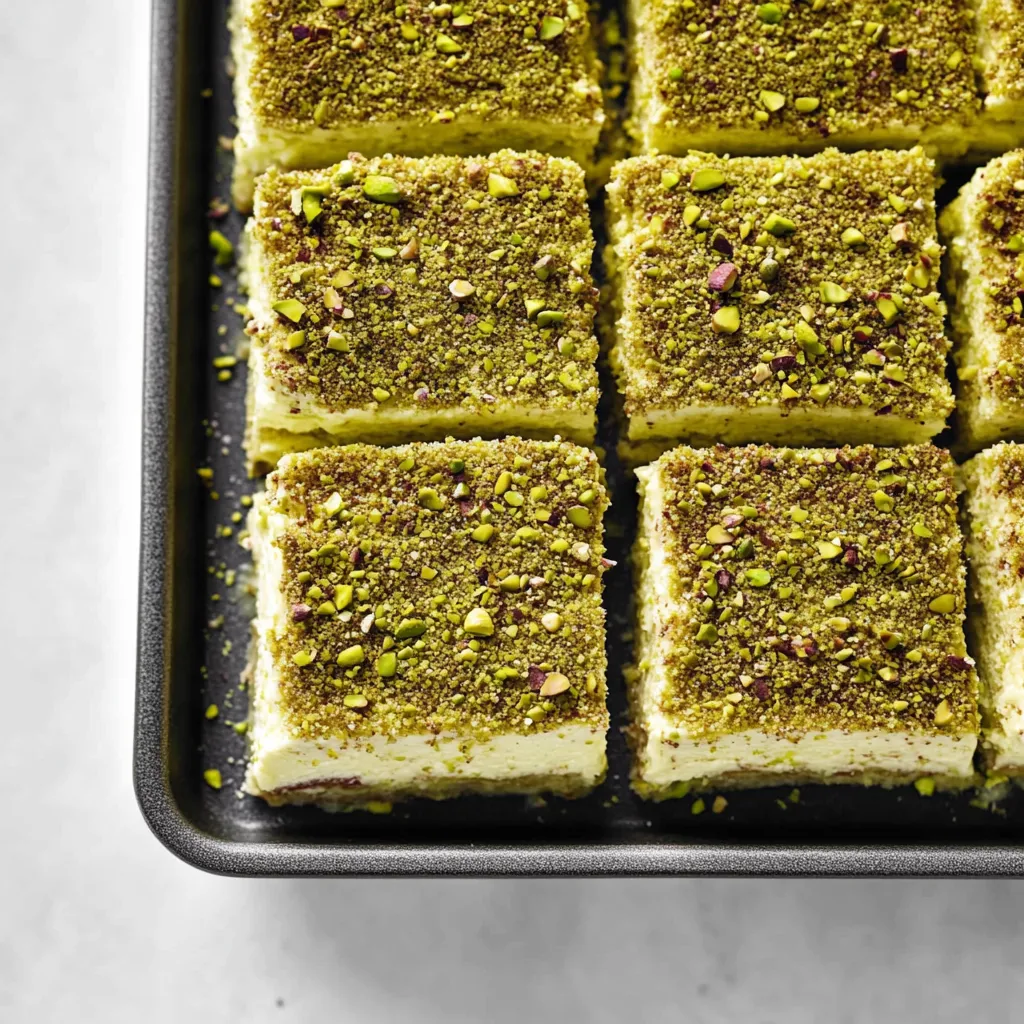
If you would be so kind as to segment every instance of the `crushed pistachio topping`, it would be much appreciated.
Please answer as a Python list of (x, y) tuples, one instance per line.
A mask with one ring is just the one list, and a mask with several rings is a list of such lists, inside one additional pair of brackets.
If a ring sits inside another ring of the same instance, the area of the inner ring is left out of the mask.
[(972, 64), (973, 41), (971, 4), (962, 1), (862, 0), (753, 3), (748, 0), (650, 0), (643, 4), (637, 32), (640, 77), (653, 95), (636, 94), (652, 108), (638, 111), (638, 129), (644, 116), (656, 119), (658, 131), (708, 136), (719, 130), (747, 130), (819, 144), (833, 136), (862, 136), (873, 131), (889, 138), (901, 131), (916, 139), (923, 128), (971, 124), (979, 107)]
[[(774, 404), (871, 409), (875, 414), (915, 420), (944, 419), (953, 406), (945, 371), (944, 307), (937, 290), (941, 249), (935, 237), (934, 165), (921, 151), (842, 154), (831, 150), (811, 157), (719, 158), (697, 153), (684, 158), (644, 157), (622, 161), (613, 171), (609, 200), (620, 316), (613, 360), (630, 416), (640, 417), (652, 409), (704, 404), (750, 407)], [(661, 187), (662, 174), (670, 168), (681, 183), (669, 193)], [(895, 242), (891, 233), (897, 222), (908, 226)], [(901, 200), (902, 212), (895, 210), (891, 197)]]
[[(785, 449), (762, 446), (705, 449), (677, 448), (654, 464), (661, 481), (661, 505), (656, 527), (672, 575), (670, 592), (679, 594), (678, 612), (663, 617), (667, 685), (661, 707), (696, 733), (708, 737), (751, 728), (777, 733), (825, 729), (960, 733), (977, 731), (977, 677), (966, 653), (963, 629), (965, 588), (952, 461), (947, 453), (927, 445), (902, 448)], [(892, 500), (884, 509), (873, 497), (880, 491)], [(911, 528), (916, 522), (928, 526), (927, 538)]]
[[(365, 407), (373, 401), (420, 412), (458, 407), (482, 411), (501, 401), (549, 409), (593, 410), (597, 401), (596, 342), (592, 331), (597, 298), (590, 271), (593, 245), (583, 174), (578, 165), (563, 159), (504, 151), (479, 160), (454, 157), (353, 159), (322, 171), (266, 174), (258, 184), (253, 239), (274, 316), (260, 325), (254, 344), (267, 346), (265, 364), (276, 385), (300, 401), (306, 395), (332, 410)], [(312, 223), (291, 204), (294, 190), (316, 187), (320, 213)]]
[[(262, 523), (285, 518), (272, 540), (283, 556), (283, 600), (293, 611), (282, 633), (267, 636), (280, 682), (282, 709), (295, 732), (322, 739), (342, 730), (359, 735), (455, 731), (471, 739), (514, 730), (556, 729), (569, 722), (605, 727), (605, 680), (602, 519), (608, 500), (595, 454), (570, 443), (512, 440), (418, 444), (386, 449), (355, 445), (288, 456), (268, 479)], [(569, 515), (588, 494), (587, 517)]]
[(1016, 0), (975, 0), (977, 20), (984, 43), (981, 47), (981, 74), (985, 93), (999, 100), (1020, 102), (1024, 99), (1024, 78), (1020, 70), (1024, 65), (1024, 17)]
[(512, 6), (492, 0), (478, 0), (471, 6), (410, 1), (396, 6), (358, 0), (327, 4), (318, 0), (251, 0), (242, 26), (253, 52), (247, 82), (257, 123), (284, 131), (330, 130), (356, 123), (408, 120), (424, 125), (463, 120), (476, 122), (520, 119), (587, 127), (600, 122), (602, 104), (595, 53), (587, 7), (573, 0), (525, 0)]

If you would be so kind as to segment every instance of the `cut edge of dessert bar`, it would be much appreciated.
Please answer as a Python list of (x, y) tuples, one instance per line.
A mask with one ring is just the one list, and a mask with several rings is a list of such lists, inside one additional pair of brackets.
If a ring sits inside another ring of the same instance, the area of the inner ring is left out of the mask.
[[(954, 402), (945, 373), (944, 304), (937, 290), (941, 252), (934, 219), (934, 164), (920, 150), (847, 153), (830, 150), (807, 157), (721, 157), (711, 154), (631, 158), (616, 165), (607, 189), (609, 242), (603, 253), (610, 290), (602, 323), (611, 342), (610, 362), (623, 403), (626, 442), (641, 449), (650, 440), (693, 443), (923, 443), (943, 429)], [(821, 192), (839, 211), (804, 244), (808, 229), (785, 194), (800, 182)], [(873, 217), (844, 215), (835, 180), (844, 175), (863, 181), (874, 174), (880, 189)], [(831, 245), (833, 280), (823, 280), (819, 268), (802, 273), (800, 247), (816, 246), (815, 263)], [(742, 219), (721, 209), (726, 203), (757, 199), (754, 212)], [(890, 292), (879, 291), (877, 278), (885, 273)]]
[[(634, 557), (638, 580), (635, 665), (628, 674), (634, 790), (657, 801), (700, 790), (814, 783), (893, 786), (914, 783), (922, 790), (967, 788), (977, 781), (972, 763), (977, 743), (977, 678), (963, 636), (964, 582), (952, 460), (931, 445), (906, 448), (779, 449), (766, 446), (705, 449), (679, 447), (637, 473), (641, 498), (640, 523)], [(914, 499), (913, 523), (900, 517), (907, 493), (892, 493), (901, 460), (919, 466), (917, 486), (934, 483), (945, 500)], [(904, 586), (919, 588), (920, 615), (898, 597)], [(912, 568), (940, 571), (942, 578), (903, 580)], [(932, 543), (941, 546), (928, 564), (918, 568), (913, 560)], [(898, 602), (901, 610), (882, 617), (871, 608)], [(850, 497), (864, 484), (863, 500)]]
[(978, 662), (983, 722), (981, 751), (988, 770), (999, 775), (1024, 777), (1024, 446), (1003, 442), (978, 454), (960, 468), (966, 492), (965, 528), (969, 581), (969, 628)]
[[(630, 129), (642, 152), (683, 154), (692, 149), (736, 155), (812, 153), (831, 145), (846, 150), (923, 148), (946, 159), (963, 158), (975, 141), (979, 107), (971, 65), (972, 31), (966, 18), (958, 40), (944, 37), (937, 46), (919, 42), (906, 28), (919, 22), (919, 16), (895, 26), (871, 21), (871, 11), (862, 20), (853, 9), (842, 15), (850, 22), (846, 39), (817, 44), (830, 67), (836, 51), (858, 50), (848, 61), (858, 103), (872, 87), (878, 90), (876, 100), (860, 111), (846, 109), (821, 89), (827, 68), (818, 77), (806, 73), (812, 53), (809, 35), (781, 48), (778, 56), (784, 75), (767, 80), (767, 46), (794, 16), (807, 19), (808, 33), (823, 32), (834, 11), (818, 12), (817, 5), (738, 4), (736, 10), (701, 11), (701, 2), (677, 16), (678, 2), (631, 0), (627, 5), (635, 56), (630, 98)], [(732, 112), (693, 109), (688, 116), (682, 101), (672, 102), (675, 93), (735, 101)], [(743, 78), (747, 68), (756, 68), (756, 82)], [(950, 108), (943, 117), (934, 115), (944, 104)], [(719, 31), (729, 31), (730, 39), (722, 44)], [(935, 15), (956, 21), (954, 12)], [(877, 113), (884, 107), (891, 112), (887, 119)], [(894, 27), (901, 38), (892, 42)], [(918, 66), (926, 64), (923, 80)], [(752, 38), (740, 35), (748, 27)], [(759, 53), (755, 62), (747, 54)]]
[[(590, 269), (594, 244), (581, 167), (563, 157), (503, 151), (483, 157), (356, 157), (332, 168), (303, 172), (271, 171), (261, 179), (243, 253), (251, 311), (246, 449), (252, 474), (271, 468), (286, 452), (358, 441), (382, 444), (460, 436), (564, 437), (587, 445), (594, 442), (598, 385), (594, 323), (597, 300)], [(438, 208), (436, 195), (444, 196), (449, 207)]]
[(595, 454), (566, 442), (509, 441), (414, 443), (390, 450), (358, 445), (286, 456), (255, 503), (249, 521), (257, 579), (249, 760), (245, 790), (273, 804), (312, 803), (338, 808), (419, 797), (441, 799), (464, 794), (551, 793), (568, 797), (584, 796), (604, 779), (607, 727), (602, 522), (608, 500)]
[(974, 0), (976, 15), (975, 21), (977, 36), (979, 74), (984, 94), (984, 108), (986, 116), (998, 122), (1024, 122), (1024, 78), (1019, 71), (1024, 57), (1024, 12), (1011, 0)]
[[(961, 428), (958, 445), (970, 450), (1024, 433), (1024, 325), (1020, 311), (1019, 284), (1014, 276), (1024, 271), (1024, 150), (1017, 150), (998, 157), (976, 171), (954, 201), (943, 210), (939, 223), (948, 252), (946, 279), (958, 382), (956, 417)], [(1001, 305), (997, 294), (1000, 287), (1005, 294)]]
[[(495, 116), (488, 103), (495, 95), (513, 94), (506, 76), (499, 91), (492, 88), (486, 70), (467, 73), (460, 64), (473, 59), (474, 32), (487, 31), (494, 17), (480, 18), (481, 11), (442, 19), (445, 5), (437, 5), (433, 18), (417, 24), (416, 18), (399, 19), (386, 9), (372, 12), (383, 24), (370, 26), (374, 48), (400, 47), (421, 62), (427, 35), (432, 35), (427, 52), (453, 66), (466, 82), (480, 81), (478, 93), (470, 89), (457, 110), (435, 104), (436, 109), (413, 110), (400, 96), (409, 92), (395, 73), (395, 115), (377, 107), (339, 114), (336, 101), (346, 98), (344, 54), (367, 53), (366, 39), (347, 23), (344, 4), (325, 4), (328, 9), (305, 17), (310, 23), (291, 26), (295, 45), (311, 48), (331, 40), (338, 75), (317, 104), (310, 98), (316, 86), (305, 80), (316, 73), (317, 58), (303, 53), (300, 77), (291, 90), (283, 89), (281, 103), (286, 105), (272, 120), (259, 110), (254, 80), (266, 76), (266, 69), (254, 70), (264, 60), (253, 31), (253, 9), (265, 0), (232, 0), (231, 25), (238, 132), (235, 141), (233, 200), (246, 213), (252, 208), (255, 177), (271, 168), (307, 169), (333, 164), (356, 152), (366, 155), (468, 155), (500, 149), (536, 150), (571, 158), (590, 171), (606, 117), (593, 32), (585, 4), (567, 3), (562, 17), (550, 14), (538, 19), (532, 44), (525, 36), (508, 39), (530, 47), (534, 58), (543, 61), (549, 48), (572, 49), (581, 77), (563, 84), (572, 98), (561, 106), (562, 117), (542, 116), (539, 110)], [(414, 64), (440, 81), (453, 68)], [(287, 109), (288, 96), (302, 96)], [(526, 73), (521, 91), (528, 96)]]

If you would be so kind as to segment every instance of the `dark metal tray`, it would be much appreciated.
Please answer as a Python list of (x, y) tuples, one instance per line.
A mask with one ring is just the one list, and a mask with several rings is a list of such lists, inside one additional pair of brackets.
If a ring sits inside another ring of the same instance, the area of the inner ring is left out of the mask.
[[(626, 558), (635, 512), (632, 483), (610, 455), (609, 475), (615, 504), (608, 554), (620, 563), (607, 577), (612, 718), (609, 779), (594, 795), (581, 801), (537, 803), (514, 797), (399, 805), (391, 815), (328, 814), (313, 808), (274, 809), (236, 794), (244, 766), (244, 739), (225, 724), (245, 716), (246, 697), (237, 684), (246, 658), (250, 610), (239, 586), (227, 587), (209, 568), (237, 567), (247, 559), (235, 539), (216, 535), (255, 485), (244, 477), (241, 442), (245, 380), (241, 367), (229, 383), (218, 383), (210, 360), (235, 346), (243, 323), (225, 302), (235, 292), (232, 272), (223, 273), (225, 288), (211, 289), (207, 210), (210, 198), (229, 194), (230, 157), (218, 144), (218, 136), (232, 134), (225, 0), (155, 0), (154, 16), (144, 416), (141, 578), (134, 775), (138, 800), (149, 825), (164, 844), (187, 862), (211, 871), (241, 875), (621, 875), (683, 874), (1024, 875), (1024, 793), (1015, 792), (995, 812), (971, 805), (970, 795), (921, 798), (913, 789), (898, 791), (804, 786), (795, 802), (787, 790), (731, 793), (724, 813), (693, 813), (691, 799), (648, 805), (629, 791), (621, 667), (630, 650), (624, 635), (631, 582)], [(218, 766), (226, 783), (218, 792), (203, 784), (203, 769)], [(219, 500), (212, 500), (196, 469), (212, 466)], [(242, 220), (233, 212), (218, 226), (235, 239)], [(203, 712), (210, 702), (221, 706), (220, 718), (207, 722)], [(224, 626), (211, 630), (208, 622), (221, 614)], [(611, 427), (602, 442), (613, 452)]]

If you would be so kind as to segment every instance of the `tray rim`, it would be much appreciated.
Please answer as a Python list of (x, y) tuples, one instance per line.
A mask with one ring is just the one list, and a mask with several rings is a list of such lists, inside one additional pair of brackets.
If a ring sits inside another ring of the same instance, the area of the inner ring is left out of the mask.
[(148, 175), (142, 441), (142, 482), (133, 779), (136, 798), (146, 823), (162, 844), (184, 862), (214, 874), (251, 877), (348, 876), (592, 877), (597, 876), (843, 876), (1024, 877), (1024, 848), (1006, 844), (757, 844), (663, 841), (617, 843), (431, 844), (237, 842), (214, 837), (186, 816), (171, 787), (169, 740), (171, 641), (174, 627), (170, 573), (174, 492), (169, 455), (175, 413), (174, 358), (179, 209), (179, 148), (184, 109), (180, 85), (182, 9), (193, 0), (152, 0), (149, 164)]

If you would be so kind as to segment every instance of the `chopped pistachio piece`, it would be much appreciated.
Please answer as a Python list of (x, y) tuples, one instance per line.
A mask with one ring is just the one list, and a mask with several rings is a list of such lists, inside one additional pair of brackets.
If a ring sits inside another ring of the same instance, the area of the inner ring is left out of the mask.
[(467, 614), (463, 623), (464, 630), (471, 635), (488, 637), (493, 635), (494, 631), (493, 621), (486, 609), (479, 607), (473, 609)]
[(823, 301), (832, 304), (841, 304), (847, 302), (851, 297), (849, 292), (841, 286), (832, 282), (822, 282), (820, 286), (820, 294)]
[(515, 180), (511, 178), (500, 174), (496, 172), (491, 172), (488, 176), (488, 191), (491, 196), (497, 198), (509, 198), (519, 195), (519, 188)]
[(739, 308), (735, 306), (722, 306), (712, 315), (712, 328), (715, 333), (726, 334), (732, 334), (738, 331), (740, 327), (740, 315)]
[(362, 663), (365, 659), (365, 653), (363, 647), (359, 644), (348, 647), (339, 653), (336, 660), (338, 665), (344, 667), (353, 667)]
[(766, 110), (773, 112), (777, 112), (785, 106), (786, 102), (786, 98), (784, 94), (771, 90), (762, 90), (759, 95), (760, 102)]
[(272, 303), (272, 309), (289, 320), (294, 323), (298, 323), (301, 319), (306, 310), (304, 304), (297, 300), (293, 299), (285, 299)]
[(368, 174), (363, 183), (363, 193), (370, 201), (392, 205), (402, 202), (403, 194), (397, 182), (390, 176), (374, 174)]
[(693, 191), (702, 192), (717, 190), (727, 182), (724, 172), (717, 168), (700, 168), (693, 172), (690, 179), (690, 187)]
[(551, 41), (564, 33), (565, 25), (565, 20), (559, 17), (545, 15), (542, 20), (540, 32), (540, 37), (542, 41)]
[(226, 236), (221, 232), (217, 230), (212, 230), (209, 235), (209, 244), (215, 255), (215, 265), (224, 267), (229, 266), (234, 262), (234, 246)]
[(770, 213), (764, 222), (764, 229), (770, 233), (777, 236), (785, 236), (793, 233), (796, 229), (796, 225), (792, 220), (775, 213)]

